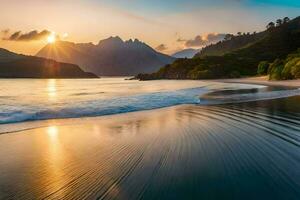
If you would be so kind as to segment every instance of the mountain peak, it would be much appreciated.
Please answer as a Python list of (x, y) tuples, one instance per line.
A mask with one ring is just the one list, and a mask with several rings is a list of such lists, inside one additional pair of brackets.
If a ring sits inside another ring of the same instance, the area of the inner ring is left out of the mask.
[(112, 75), (135, 75), (141, 73), (153, 72), (157, 70), (161, 67), (167, 64), (172, 63), (175, 59), (169, 56), (157, 52), (145, 43), (137, 39), (131, 39), (124, 42), (120, 37), (116, 36), (117, 37), (110, 37), (101, 41), (96, 45), (88, 43), (82, 43), (71, 45), (55, 45), (55, 50), (49, 46), (44, 47), (37, 55), (43, 57), (54, 59), (66, 63), (74, 63), (80, 66), (82, 66), (85, 71), (89, 71), (101, 75), (111, 76)]
[(114, 45), (112, 46), (116, 45), (119, 45), (124, 43), (122, 39), (118, 36), (112, 37), (112, 36), (106, 39), (100, 40), (98, 44), (99, 45)]
[(137, 39), (132, 40), (134, 39), (130, 39), (126, 41), (125, 42), (125, 43), (130, 44), (143, 44), (143, 42)]

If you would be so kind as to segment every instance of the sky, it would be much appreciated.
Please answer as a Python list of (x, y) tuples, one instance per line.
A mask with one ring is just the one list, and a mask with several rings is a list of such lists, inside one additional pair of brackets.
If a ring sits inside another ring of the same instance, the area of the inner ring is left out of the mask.
[(16, 0), (0, 0), (0, 35), (0, 47), (19, 53), (30, 55), (34, 55), (45, 45), (49, 42), (48, 35), (54, 35), (60, 39), (80, 43), (86, 43), (91, 42), (96, 44), (101, 40), (113, 36), (119, 36), (125, 40), (137, 38), (164, 53), (170, 54), (186, 48), (199, 48), (209, 42), (210, 38), (214, 41), (225, 34), (230, 33), (259, 31), (264, 30), (267, 23), (286, 16), (293, 18), (300, 14), (300, 0), (294, 0), (174, 0), (28, 0), (24, 1)]

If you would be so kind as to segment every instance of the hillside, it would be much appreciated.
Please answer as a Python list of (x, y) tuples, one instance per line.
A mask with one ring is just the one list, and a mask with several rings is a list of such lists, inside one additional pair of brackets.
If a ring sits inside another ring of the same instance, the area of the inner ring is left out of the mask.
[(80, 66), (86, 71), (92, 72), (98, 75), (107, 76), (121, 75), (125, 76), (132, 75), (136, 75), (139, 73), (151, 73), (157, 71), (160, 67), (173, 62), (175, 58), (159, 53), (146, 44), (137, 40), (132, 40), (124, 41), (118, 37), (111, 37), (101, 41), (96, 45), (89, 43), (77, 44), (63, 41), (59, 41), (54, 44), (49, 44), (42, 49), (37, 54), (37, 56), (53, 59), (58, 61), (78, 64)]
[(0, 78), (97, 78), (97, 76), (91, 73), (87, 73), (81, 70), (77, 65), (65, 63), (60, 63), (53, 60), (46, 59), (32, 56), (27, 56), (16, 54), (4, 49), (0, 49)]
[(9, 51), (5, 49), (1, 48), (0, 49), (0, 62), (6, 62), (14, 60), (16, 60), (20, 59), (25, 58), (25, 56), (20, 54), (16, 54)]
[(267, 35), (267, 34), (266, 30), (262, 32), (249, 34), (251, 33), (246, 33), (238, 35), (230, 35), (229, 38), (223, 41), (218, 42), (218, 43), (207, 46), (200, 51), (196, 56), (196, 57), (215, 56), (221, 56), (227, 53), (249, 46), (262, 39)]
[(268, 29), (264, 34), (266, 35), (263, 38), (252, 44), (240, 49), (232, 51), (221, 56), (196, 56), (191, 59), (178, 59), (173, 63), (162, 68), (158, 72), (151, 74), (141, 74), (136, 77), (142, 80), (155, 79), (201, 79), (224, 78), (257, 75), (257, 66), (262, 61), (272, 62), (277, 58), (285, 58), (288, 54), (297, 50), (300, 46), (300, 17), (290, 21), (279, 26)]
[(257, 71), (259, 75), (269, 75), (269, 79), (272, 80), (285, 80), (296, 79), (300, 79), (300, 48), (295, 52), (289, 54), (286, 58), (282, 59), (277, 58), (272, 62), (262, 61), (258, 66), (258, 71)]

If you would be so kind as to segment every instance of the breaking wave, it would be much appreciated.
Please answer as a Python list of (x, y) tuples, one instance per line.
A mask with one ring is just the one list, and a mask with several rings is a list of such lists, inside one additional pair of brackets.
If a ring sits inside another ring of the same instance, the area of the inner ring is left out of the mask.
[[(270, 99), (281, 98), (300, 95), (300, 89), (273, 88), (255, 85), (251, 85), (236, 87), (234, 89), (225, 84), (221, 87), (213, 88), (208, 84), (204, 84), (204, 86), (192, 88), (168, 91), (133, 94), (112, 97), (104, 99), (93, 98), (89, 98), (92, 96), (104, 94), (103, 92), (82, 93), (78, 92), (69, 96), (84, 96), (86, 97), (78, 101), (64, 100), (63, 102), (59, 102), (46, 104), (33, 103), (29, 104), (18, 104), (12, 103), (8, 104), (4, 101), (12, 101), (11, 98), (6, 98), (0, 102), (0, 124), (13, 123), (27, 121), (53, 119), (86, 117), (99, 116), (123, 113), (167, 107), (184, 104), (199, 104), (203, 105), (220, 104), (244, 102)], [(20, 98), (18, 102), (22, 101)]]

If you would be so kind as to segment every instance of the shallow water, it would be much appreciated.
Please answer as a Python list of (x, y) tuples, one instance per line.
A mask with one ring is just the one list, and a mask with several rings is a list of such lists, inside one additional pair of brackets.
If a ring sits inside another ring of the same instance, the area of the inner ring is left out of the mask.
[(158, 110), (130, 113), (103, 117), (82, 119), (67, 125), (54, 125), (53, 121), (48, 121), (48, 126), (19, 132), (0, 135), (0, 199), (7, 199), (190, 199), (300, 199), (300, 96), (282, 99), (246, 103), (206, 106), (197, 105), (185, 106), (179, 106)]

